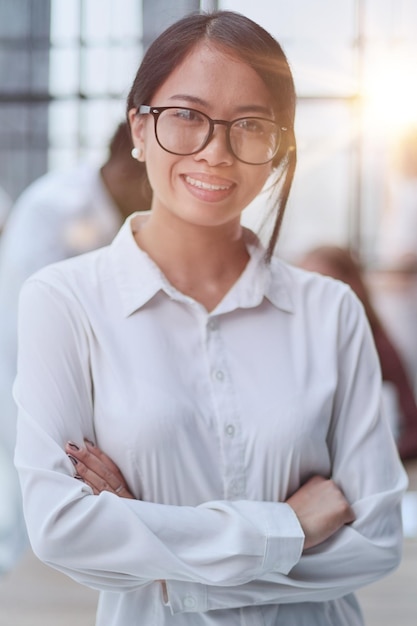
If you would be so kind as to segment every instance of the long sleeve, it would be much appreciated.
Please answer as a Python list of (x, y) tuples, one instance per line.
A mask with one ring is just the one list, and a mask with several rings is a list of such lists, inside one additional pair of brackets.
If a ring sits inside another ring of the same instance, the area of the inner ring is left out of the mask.
[[(359, 303), (348, 292), (342, 304), (339, 323), (338, 368), (338, 380), (334, 398), (333, 417), (328, 436), (328, 444), (333, 466), (332, 477), (342, 489), (355, 512), (355, 523), (344, 527), (327, 541), (305, 552), (299, 561), (287, 575), (279, 572), (266, 573), (257, 580), (231, 588), (193, 584), (182, 584), (175, 581), (167, 581), (169, 602), (172, 612), (206, 611), (255, 605), (318, 602), (338, 598), (387, 574), (398, 565), (401, 554), (402, 535), (401, 530), (400, 502), (407, 483), (406, 475), (399, 461), (392, 435), (380, 409), (381, 378), (377, 356), (369, 328)], [(194, 598), (194, 603), (187, 602), (187, 598)]]
[(0, 403), (2, 418), (2, 437), (12, 454), (15, 443), (16, 417), (16, 407), (12, 395), (12, 388), (16, 373), (17, 347), (17, 320), (19, 292), (25, 280), (31, 275), (46, 265), (63, 259), (79, 251), (73, 250), (63, 242), (63, 234), (69, 218), (60, 204), (60, 210), (55, 207), (60, 190), (53, 188), (49, 195), (43, 193), (40, 197), (37, 191), (41, 186), (42, 178), (26, 190), (15, 204), (2, 236), (0, 256)]
[(0, 547), (0, 570), (7, 571), (11, 570), (28, 546), (17, 474), (13, 462), (13, 455), (16, 439), (16, 424), (17, 412), (12, 393), (13, 384), (16, 374), (17, 346), (17, 313), (19, 291), (25, 279), (43, 264), (57, 259), (50, 258), (43, 234), (51, 231), (50, 221), (43, 221), (33, 205), (28, 206), (25, 201), (18, 201), (9, 217), (1, 239), (0, 256), (0, 399), (2, 478), (1, 498), (3, 511)]
[(97, 339), (79, 305), (63, 288), (59, 292), (35, 276), (24, 285), (20, 302), (18, 375), (15, 387), (15, 396), (19, 409), (16, 463), (20, 475), (28, 530), (34, 551), (44, 561), (83, 583), (99, 589), (114, 591), (132, 589), (159, 579), (168, 579), (212, 585), (238, 585), (276, 571), (287, 573), (300, 558), (304, 537), (298, 521), (291, 508), (283, 503), (241, 501), (237, 502), (215, 501), (196, 506), (174, 506), (120, 498), (106, 492), (94, 497), (88, 487), (73, 478), (73, 467), (63, 450), (65, 442), (94, 436), (93, 411), (94, 395), (89, 345)]

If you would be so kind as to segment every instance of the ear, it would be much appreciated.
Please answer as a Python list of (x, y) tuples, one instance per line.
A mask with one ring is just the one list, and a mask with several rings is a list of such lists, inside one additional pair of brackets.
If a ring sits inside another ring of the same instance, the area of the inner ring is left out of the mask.
[(128, 113), (131, 131), (132, 140), (133, 144), (139, 151), (139, 153), (144, 153), (145, 143), (145, 134), (144, 130), (145, 122), (145, 116), (137, 115), (137, 109), (133, 108)]

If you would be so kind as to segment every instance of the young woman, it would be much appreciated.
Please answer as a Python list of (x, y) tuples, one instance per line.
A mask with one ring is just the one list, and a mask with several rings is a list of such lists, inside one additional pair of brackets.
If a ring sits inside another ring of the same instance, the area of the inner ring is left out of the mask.
[[(407, 483), (388, 426), (380, 417), (381, 377), (374, 345), (360, 303), (344, 285), (285, 265), (272, 256), (295, 166), (294, 113), (295, 97), (291, 73), (281, 48), (267, 32), (243, 16), (228, 12), (189, 16), (172, 26), (151, 45), (138, 71), (127, 104), (136, 158), (145, 162), (154, 197), (149, 215), (132, 215), (109, 247), (47, 268), (26, 282), (21, 298), (19, 371), (15, 392), (20, 414), (16, 460), (20, 473), (29, 532), (36, 555), (82, 583), (101, 590), (97, 621), (99, 626), (153, 625), (361, 625), (363, 617), (351, 591), (386, 574), (398, 564), (401, 544), (400, 499)], [(239, 224), (242, 211), (272, 177), (277, 185), (277, 220), (268, 251), (263, 249), (256, 236)]]

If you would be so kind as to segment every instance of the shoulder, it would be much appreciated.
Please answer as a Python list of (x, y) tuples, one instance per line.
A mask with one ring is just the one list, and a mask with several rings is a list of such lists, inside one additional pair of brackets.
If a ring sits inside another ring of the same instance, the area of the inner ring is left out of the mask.
[(88, 297), (93, 297), (93, 293), (100, 289), (104, 285), (111, 274), (111, 268), (108, 257), (108, 246), (67, 259), (47, 265), (30, 276), (23, 285), (22, 292), (37, 291), (45, 291), (54, 292), (60, 296), (75, 300)]
[(120, 305), (108, 260), (108, 248), (106, 247), (46, 266), (35, 273), (24, 282), (19, 294), (18, 307), (19, 335), (23, 326), (37, 332), (40, 327), (46, 333), (62, 328), (62, 332), (74, 332), (77, 337), (90, 333), (94, 320), (101, 319), (108, 310), (120, 318)]
[(332, 305), (339, 306), (341, 302), (345, 300), (352, 301), (359, 301), (348, 284), (333, 278), (299, 268), (274, 256), (271, 260), (271, 269), (272, 279), (275, 284), (283, 284), (295, 308), (307, 304), (328, 307)]
[(292, 313), (293, 322), (298, 329), (302, 328), (310, 334), (314, 334), (318, 337), (325, 337), (330, 334), (339, 338), (351, 336), (355, 331), (369, 326), (363, 306), (359, 299), (349, 285), (338, 280), (313, 272), (296, 267), (279, 259), (273, 258), (271, 262), (271, 273), (277, 289), (283, 290), (289, 303), (287, 310)]
[(101, 277), (103, 273), (102, 268), (106, 250), (101, 249), (43, 267), (24, 282), (19, 294), (18, 313), (18, 344), (26, 350), (34, 345), (43, 345), (46, 354), (56, 354), (62, 361), (74, 354), (83, 355), (88, 359), (89, 341), (94, 334), (94, 322), (104, 309)]

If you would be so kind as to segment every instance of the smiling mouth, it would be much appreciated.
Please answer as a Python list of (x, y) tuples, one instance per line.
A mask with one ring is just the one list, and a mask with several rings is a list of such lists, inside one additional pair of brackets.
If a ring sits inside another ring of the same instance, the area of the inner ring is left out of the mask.
[(223, 185), (213, 184), (205, 182), (192, 178), (188, 176), (185, 176), (185, 181), (192, 186), (201, 189), (211, 191), (224, 191), (230, 189), (232, 185), (228, 184)]

